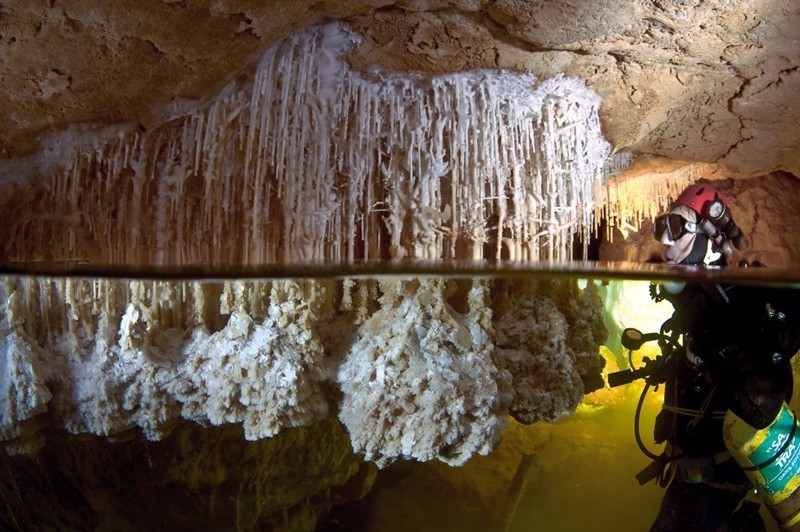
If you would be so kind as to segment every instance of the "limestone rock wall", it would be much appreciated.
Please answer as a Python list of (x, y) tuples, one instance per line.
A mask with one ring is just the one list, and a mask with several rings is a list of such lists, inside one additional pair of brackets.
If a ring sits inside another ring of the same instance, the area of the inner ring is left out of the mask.
[(0, 148), (6, 157), (37, 150), (39, 134), (57, 132), (75, 123), (138, 123), (148, 128), (163, 121), (165, 107), (212, 96), (266, 49), (295, 31), (327, 19), (350, 21), (365, 39), (349, 61), (366, 71), (372, 68), (439, 73), (485, 68), (526, 70), (543, 80), (560, 73), (585, 80), (604, 100), (601, 115), (604, 130), (614, 148), (690, 160), (723, 163), (743, 173), (758, 174), (781, 168), (798, 174), (797, 96), (800, 79), (796, 57), (800, 11), (793, 2), (687, 1), (683, 0), (571, 2), (460, 0), (399, 0), (300, 2), (273, 0), (266, 2), (203, 1), (188, 3), (156, 0), (118, 3), (39, 0), (4, 4), (0, 25), (0, 86), (6, 97), (0, 117)]

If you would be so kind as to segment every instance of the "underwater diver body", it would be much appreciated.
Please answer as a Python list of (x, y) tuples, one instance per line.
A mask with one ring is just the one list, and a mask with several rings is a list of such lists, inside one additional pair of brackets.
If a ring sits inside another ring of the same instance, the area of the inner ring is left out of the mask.
[(723, 436), (725, 413), (730, 410), (750, 425), (759, 429), (768, 426), (792, 395), (791, 355), (777, 357), (773, 353), (793, 353), (798, 346), (797, 338), (784, 337), (785, 345), (779, 345), (773, 333), (784, 324), (773, 323), (765, 308), (789, 308), (791, 302), (782, 301), (780, 291), (744, 286), (721, 287), (715, 284), (689, 284), (678, 293), (669, 293), (662, 286), (656, 296), (669, 300), (676, 310), (664, 329), (683, 333), (685, 353), (671, 360), (670, 378), (665, 385), (665, 407), (656, 419), (655, 440), (660, 443), (669, 442), (669, 455), (677, 458), (669, 463), (669, 473), (673, 475), (652, 530), (745, 530), (749, 532), (765, 529), (758, 515), (759, 504), (748, 501), (737, 511), (740, 504), (752, 489), (751, 482), (727, 450)]
[[(665, 385), (665, 405), (656, 420), (655, 438), (658, 443), (669, 442), (663, 456), (639, 476), (640, 483), (659, 476), (662, 484), (668, 485), (660, 510), (650, 531), (750, 531), (766, 530), (759, 513), (760, 503), (748, 499), (754, 485), (727, 448), (724, 434), (730, 413), (754, 429), (769, 427), (785, 407), (792, 393), (791, 358), (800, 346), (800, 303), (781, 290), (747, 286), (723, 286), (713, 283), (666, 283), (650, 287), (654, 300), (668, 300), (676, 310), (662, 327), (662, 332), (683, 338), (682, 356), (673, 357)], [(698, 266), (721, 265), (731, 250), (727, 242), (731, 240), (737, 248), (742, 247), (744, 238), (717, 192), (705, 185), (694, 185), (684, 192), (666, 215), (658, 218), (654, 228), (655, 237), (666, 245), (665, 258), (668, 263)], [(709, 223), (710, 210), (719, 215), (719, 204), (709, 210), (710, 202), (721, 203), (725, 216), (721, 223)], [(789, 506), (800, 505), (800, 490), (796, 490), (782, 511), (795, 514)]]

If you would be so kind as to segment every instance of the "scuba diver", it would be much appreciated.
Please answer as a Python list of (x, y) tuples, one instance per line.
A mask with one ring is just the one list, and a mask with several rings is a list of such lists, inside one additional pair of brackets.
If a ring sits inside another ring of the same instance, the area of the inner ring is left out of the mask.
[[(645, 341), (658, 339), (663, 354), (653, 362), (645, 358), (645, 369), (619, 371), (614, 386), (639, 378), (646, 378), (647, 386), (664, 384), (664, 405), (655, 422), (654, 441), (667, 444), (661, 456), (649, 452), (641, 442), (638, 427), (639, 408), (637, 412), (637, 442), (654, 462), (637, 476), (641, 484), (656, 478), (667, 489), (651, 531), (724, 530), (765, 530), (754, 488), (782, 528), (800, 527), (800, 434), (795, 417), (787, 405), (792, 393), (793, 381), (790, 360), (800, 347), (800, 301), (788, 290), (743, 285), (727, 286), (712, 282), (650, 284), (652, 299), (670, 301), (675, 313), (663, 324), (659, 333), (644, 335), (633, 329), (626, 347), (636, 349)], [(713, 188), (701, 183), (688, 187), (664, 214), (654, 221), (654, 237), (666, 246), (662, 255), (668, 264), (696, 267), (723, 266), (732, 252), (731, 243), (738, 249), (745, 245), (745, 236), (733, 220), (726, 200)]]

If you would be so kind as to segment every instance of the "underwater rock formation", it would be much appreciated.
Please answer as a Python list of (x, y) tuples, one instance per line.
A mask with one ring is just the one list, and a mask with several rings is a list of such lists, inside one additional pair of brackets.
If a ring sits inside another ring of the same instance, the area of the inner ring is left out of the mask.
[(455, 292), (454, 281), (423, 279), (412, 281), (381, 281), (381, 308), (362, 324), (339, 372), (338, 381), (344, 395), (340, 415), (351, 436), (355, 448), (364, 452), (365, 457), (381, 466), (397, 458), (411, 458), (423, 461), (438, 459), (451, 465), (461, 465), (475, 453), (487, 454), (497, 440), (499, 428), (503, 426), (508, 393), (508, 374), (497, 366), (493, 340), (492, 313), (488, 306), (489, 290), (484, 281), (475, 281), (467, 294), (468, 313), (460, 314), (447, 302), (449, 292)]
[(156, 442), (148, 441), (135, 433), (120, 434), (121, 441), (110, 443), (101, 438), (73, 436), (56, 430), (47, 431), (48, 444), (33, 455), (10, 456), (0, 452), (0, 493), (4, 507), (0, 514), (0, 528), (10, 530), (154, 530), (168, 525), (176, 530), (313, 530), (315, 522), (336, 504), (360, 498), (371, 488), (376, 472), (375, 466), (364, 462), (351, 450), (346, 432), (333, 417), (305, 427), (285, 430), (279, 437), (250, 441), (244, 440), (242, 426), (228, 424), (217, 427), (203, 427), (187, 421), (177, 422), (169, 438)]
[[(270, 438), (292, 427), (309, 426), (336, 411), (350, 433), (354, 450), (383, 466), (399, 458), (462, 464), (474, 454), (490, 452), (509, 409), (524, 422), (555, 419), (574, 410), (584, 392), (591, 389), (600, 378), (599, 344), (604, 341), (601, 303), (592, 284), (580, 291), (573, 280), (552, 281), (475, 281), (468, 286), (440, 279), (368, 281), (238, 281), (222, 283), (7, 278), (0, 287), (3, 376), (0, 386), (0, 436), (8, 452), (28, 452), (44, 445), (44, 429), (57, 428), (75, 434), (94, 434), (114, 438), (135, 428), (151, 441), (163, 440), (181, 419), (204, 425), (242, 424), (246, 440)], [(517, 312), (493, 313), (513, 301), (523, 301)]]
[(603, 366), (602, 359), (597, 355), (598, 347), (606, 341), (608, 333), (602, 318), (602, 303), (595, 285), (589, 283), (584, 291), (578, 290), (574, 282), (553, 280), (536, 283), (524, 281), (506, 284), (498, 297), (496, 326), (498, 356), (513, 377), (515, 395), (510, 406), (510, 414), (520, 422), (529, 424), (542, 420), (552, 421), (570, 413), (582, 402), (584, 394), (604, 386), (600, 372)]

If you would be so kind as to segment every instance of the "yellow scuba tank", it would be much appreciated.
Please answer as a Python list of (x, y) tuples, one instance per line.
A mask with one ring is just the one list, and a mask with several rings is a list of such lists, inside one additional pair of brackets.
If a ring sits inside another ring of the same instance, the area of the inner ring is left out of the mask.
[(757, 429), (748, 424), (730, 410), (726, 412), (723, 428), (724, 440), (727, 448), (753, 484), (781, 528), (785, 530), (800, 530), (800, 432), (796, 418), (785, 402), (780, 411), (770, 425), (762, 429)]

